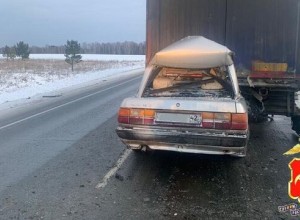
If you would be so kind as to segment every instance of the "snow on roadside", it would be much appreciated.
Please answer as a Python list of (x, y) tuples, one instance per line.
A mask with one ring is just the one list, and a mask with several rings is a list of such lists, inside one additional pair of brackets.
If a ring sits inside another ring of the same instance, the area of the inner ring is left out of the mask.
[[(119, 56), (104, 55), (101, 59), (99, 54), (94, 57), (95, 60), (97, 56), (100, 61), (106, 59), (107, 61), (111, 60), (124, 61), (139, 61), (134, 63), (134, 65), (113, 67), (110, 69), (91, 71), (73, 74), (60, 75), (54, 74), (46, 74), (20, 73), (15, 73), (7, 75), (0, 75), (0, 104), (17, 100), (30, 98), (38, 94), (42, 94), (71, 87), (85, 83), (89, 82), (93, 83), (96, 80), (100, 80), (111, 79), (135, 73), (136, 72), (130, 70), (140, 69), (144, 68), (145, 56), (125, 56), (117, 55)], [(60, 59), (58, 55), (53, 56), (43, 55), (33, 56), (32, 54), (32, 58), (35, 57), (34, 59)], [(92, 56), (87, 59), (86, 60), (92, 59)]]

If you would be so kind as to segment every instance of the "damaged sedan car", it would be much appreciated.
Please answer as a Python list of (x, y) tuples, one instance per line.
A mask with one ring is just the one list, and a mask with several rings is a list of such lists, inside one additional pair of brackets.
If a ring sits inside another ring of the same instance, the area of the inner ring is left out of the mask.
[(138, 92), (135, 97), (126, 98), (122, 103), (118, 115), (118, 123), (117, 134), (128, 148), (136, 151), (145, 150), (159, 150), (192, 153), (229, 155), (241, 157), (245, 157), (249, 133), (247, 107), (244, 99), (240, 94), (237, 78), (232, 58), (232, 52), (226, 47), (200, 36), (185, 38), (167, 47), (156, 54), (146, 69)]

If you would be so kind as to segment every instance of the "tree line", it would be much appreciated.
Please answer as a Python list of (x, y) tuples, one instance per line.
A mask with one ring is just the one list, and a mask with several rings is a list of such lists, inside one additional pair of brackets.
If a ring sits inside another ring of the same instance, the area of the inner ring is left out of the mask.
[(144, 55), (145, 53), (145, 42), (139, 43), (127, 41), (123, 42), (109, 43), (97, 43), (99, 42), (93, 43), (84, 43), (82, 44), (82, 48), (85, 53), (94, 54), (119, 54), (138, 55)]
[[(6, 57), (7, 61), (10, 59), (14, 60), (14, 58), (19, 57), (23, 60), (28, 59), (31, 52), (29, 49), (29, 45), (21, 41), (15, 45), (11, 47), (7, 46), (7, 45), (3, 48), (2, 49), (2, 57)], [(81, 48), (80, 44), (76, 41), (72, 40), (70, 41), (68, 40), (66, 45), (64, 45), (64, 50), (65, 62), (71, 65), (72, 71), (74, 70), (74, 64), (76, 64), (82, 61), (82, 56), (79, 54), (81, 50)]]
[(82, 47), (77, 41), (72, 40), (70, 41), (68, 40), (66, 45), (58, 47), (54, 46), (49, 46), (42, 48), (37, 47), (33, 47), (29, 48), (29, 45), (21, 41), (15, 45), (10, 47), (6, 45), (4, 48), (1, 48), (2, 57), (6, 57), (7, 60), (12, 59), (12, 61), (15, 57), (19, 57), (23, 60), (29, 58), (30, 53), (46, 53), (51, 54), (55, 53), (60, 54), (64, 53), (65, 58), (65, 62), (71, 65), (73, 72), (74, 68), (74, 65), (82, 61), (82, 57), (80, 54), (84, 53), (97, 54), (127, 54), (132, 55), (137, 54), (144, 54), (145, 48), (145, 43), (138, 44), (133, 42), (115, 43), (100, 44), (98, 43), (92, 44), (88, 44), (84, 43)]
[(30, 54), (29, 45), (25, 43), (22, 40), (15, 45), (10, 47), (6, 45), (2, 50), (3, 58), (4, 56), (7, 60), (9, 59), (13, 59), (17, 57), (20, 57), (22, 60), (27, 59), (28, 59)]
[[(66, 44), (61, 48), (60, 46), (59, 48), (51, 46), (52, 51), (47, 51), (47, 53), (64, 53), (65, 58), (65, 62), (71, 65), (72, 71), (74, 70), (74, 64), (76, 64), (82, 61), (82, 57), (80, 54), (89, 46), (86, 44), (84, 44), (85, 49), (81, 48), (81, 45), (76, 41), (72, 40), (68, 40)], [(29, 45), (21, 41), (15, 45), (11, 47), (7, 46), (7, 44), (4, 48), (3, 47), (1, 52), (3, 57), (6, 57), (7, 61), (10, 59), (14, 59), (15, 57), (19, 57), (23, 60), (25, 59), (29, 59), (29, 56), (32, 51), (32, 47), (31, 49), (29, 49)], [(132, 53), (134, 48), (134, 47), (131, 46), (135, 44), (125, 43), (124, 48), (120, 45), (115, 46), (119, 52), (123, 50), (129, 52), (126, 54), (135, 54), (137, 53)], [(39, 52), (35, 51), (33, 52), (37, 53)], [(116, 54), (120, 54), (122, 53), (118, 53)]]
[[(14, 60), (15, 57), (19, 57), (23, 60), (28, 59), (31, 52), (29, 49), (29, 45), (21, 41), (15, 45), (11, 47), (7, 46), (7, 45), (3, 48), (2, 49), (2, 57), (6, 57), (7, 61), (10, 59)], [(66, 45), (64, 45), (64, 50), (65, 62), (71, 65), (72, 71), (74, 70), (74, 64), (76, 64), (82, 61), (82, 56), (79, 54), (81, 50), (81, 48), (80, 44), (76, 41), (72, 40), (70, 41), (68, 40)]]
[[(128, 41), (124, 41), (126, 42), (105, 43), (101, 43), (97, 42), (93, 43), (83, 43), (81, 44), (80, 53), (83, 54), (109, 54), (132, 55), (144, 55), (145, 53), (145, 42), (139, 43)], [(34, 46), (29, 46), (29, 49), (30, 53), (37, 54), (61, 54), (65, 53), (65, 45), (56, 46), (52, 45), (47, 45), (42, 47)], [(12, 54), (14, 54), (15, 46), (10, 47), (6, 46), (2, 48), (0, 48), (0, 52), (7, 54), (7, 50), (9, 47), (12, 51), (11, 55)]]

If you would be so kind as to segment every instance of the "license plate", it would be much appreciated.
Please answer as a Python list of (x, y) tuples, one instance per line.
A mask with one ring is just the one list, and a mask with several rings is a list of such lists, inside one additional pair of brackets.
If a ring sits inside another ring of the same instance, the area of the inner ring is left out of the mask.
[(196, 124), (201, 124), (202, 120), (202, 118), (201, 114), (185, 114), (167, 113), (157, 113), (156, 116), (156, 122), (161, 122), (178, 123)]

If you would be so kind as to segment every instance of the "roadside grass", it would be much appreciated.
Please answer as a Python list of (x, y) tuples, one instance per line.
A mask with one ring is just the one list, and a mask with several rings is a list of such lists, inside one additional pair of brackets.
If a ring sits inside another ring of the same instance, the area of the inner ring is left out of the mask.
[(30, 84), (34, 84), (41, 85), (46, 82), (50, 82), (54, 81), (58, 79), (62, 79), (78, 74), (82, 74), (90, 72), (97, 72), (103, 71), (109, 69), (118, 68), (129, 67), (137, 65), (141, 63), (141, 61), (119, 61), (115, 60), (109, 61), (85, 60), (79, 63), (74, 65), (74, 72), (71, 71), (71, 65), (67, 64), (64, 60), (52, 59), (34, 59), (22, 60), (18, 59), (12, 60), (0, 59), (0, 94), (4, 91), (13, 91), (17, 89), (22, 87), (26, 87)]
[(65, 75), (74, 74), (92, 71), (99, 71), (107, 69), (129, 66), (136, 64), (136, 61), (91, 61), (93, 60), (83, 61), (74, 65), (74, 72), (71, 71), (71, 66), (63, 60), (39, 59), (19, 60), (21, 59), (11, 60), (0, 59), (0, 74), (20, 73), (41, 74), (41, 75), (48, 74)]

